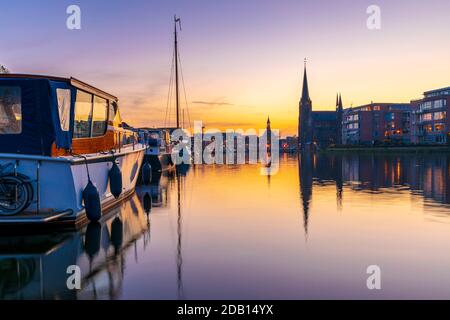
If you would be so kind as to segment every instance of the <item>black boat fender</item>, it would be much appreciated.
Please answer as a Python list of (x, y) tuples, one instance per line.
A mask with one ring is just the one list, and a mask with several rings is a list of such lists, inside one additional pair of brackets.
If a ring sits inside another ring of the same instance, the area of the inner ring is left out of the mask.
[(88, 183), (82, 193), (82, 196), (85, 208), (85, 211), (88, 219), (93, 222), (100, 220), (102, 213), (100, 198), (99, 193), (97, 189), (93, 184), (90, 178), (89, 170), (87, 161), (87, 157), (82, 157), (85, 159), (88, 179)]
[(109, 181), (111, 194), (117, 199), (118, 199), (122, 192), (123, 183), (122, 180), (122, 176), (121, 171), (115, 159), (113, 159), (113, 163), (111, 168), (109, 171)]
[(146, 185), (150, 184), (150, 183), (152, 179), (152, 168), (148, 161), (146, 162), (145, 162), (142, 168), (142, 179), (144, 184)]
[(143, 203), (144, 209), (147, 215), (151, 212), (152, 206), (152, 199), (149, 193), (147, 191), (143, 198)]

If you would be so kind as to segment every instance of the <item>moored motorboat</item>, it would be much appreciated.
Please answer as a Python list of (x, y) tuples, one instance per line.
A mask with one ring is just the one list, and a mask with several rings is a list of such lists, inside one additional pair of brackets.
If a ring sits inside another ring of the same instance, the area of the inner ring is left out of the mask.
[[(99, 195), (101, 211), (100, 215), (131, 194), (134, 190), (145, 150), (145, 145), (140, 142), (136, 134), (123, 128), (116, 97), (76, 79), (44, 76), (7, 74), (0, 76), (0, 225), (58, 224), (81, 225), (88, 221), (86, 211), (86, 196), (83, 202), (83, 192), (90, 181)], [(113, 165), (115, 170), (115, 179), (110, 178)]]
[(173, 146), (170, 140), (170, 129), (160, 128), (143, 128), (138, 130), (142, 138), (147, 147), (146, 152), (144, 157), (144, 161), (148, 161), (150, 164), (154, 172), (161, 172), (174, 170), (175, 166), (172, 160), (172, 148)]

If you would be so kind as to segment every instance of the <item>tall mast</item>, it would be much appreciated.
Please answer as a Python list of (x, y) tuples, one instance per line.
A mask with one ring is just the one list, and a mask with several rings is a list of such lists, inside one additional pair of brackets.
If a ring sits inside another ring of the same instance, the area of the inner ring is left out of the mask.
[(175, 70), (176, 90), (176, 127), (180, 129), (180, 121), (179, 100), (179, 81), (178, 62), (178, 51), (177, 30), (177, 22), (179, 22), (180, 24), (180, 29), (181, 31), (181, 26), (180, 18), (177, 18), (175, 14), (174, 19), (174, 42), (175, 66)]

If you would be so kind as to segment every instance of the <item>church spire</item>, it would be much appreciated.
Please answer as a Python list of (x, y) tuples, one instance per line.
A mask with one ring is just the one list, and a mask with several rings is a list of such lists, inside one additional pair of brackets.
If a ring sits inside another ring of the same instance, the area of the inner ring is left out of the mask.
[(312, 112), (312, 102), (309, 95), (309, 91), (308, 84), (306, 66), (306, 59), (305, 57), (304, 73), (303, 82), (302, 95), (299, 104), (299, 114), (298, 131), (299, 143), (302, 149), (306, 148), (313, 141), (312, 118), (311, 114)]
[(306, 63), (307, 61), (305, 57), (304, 64), (304, 71), (303, 84), (301, 101), (306, 101), (304, 102), (310, 101), (308, 83), (307, 76)]
[(337, 128), (336, 137), (337, 137), (336, 142), (338, 145), (342, 144), (343, 141), (342, 136), (342, 132), (343, 112), (343, 107), (341, 93), (338, 94), (336, 110), (337, 118), (337, 123), (336, 130)]

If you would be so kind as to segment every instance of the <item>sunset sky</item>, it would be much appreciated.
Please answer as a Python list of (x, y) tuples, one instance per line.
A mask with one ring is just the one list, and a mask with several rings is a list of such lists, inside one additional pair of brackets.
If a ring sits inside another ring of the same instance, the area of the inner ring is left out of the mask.
[[(307, 56), (310, 91), (314, 110), (328, 110), (334, 108), (336, 93), (341, 91), (345, 107), (372, 102), (407, 102), (420, 97), (423, 91), (450, 85), (450, 15), (450, 2), (446, 0), (413, 1), (345, 0), (312, 1), (290, 0), (187, 0), (181, 1), (115, 0), (40, 0), (0, 1), (2, 10), (0, 22), (0, 62), (16, 73), (38, 73), (62, 76), (73, 76), (119, 96), (123, 119), (134, 126), (160, 126), (164, 124), (173, 45), (173, 17), (175, 13), (181, 17), (180, 51), (191, 120), (202, 120), (207, 128), (263, 128), (268, 115), (272, 121), (272, 127), (280, 129), (283, 135), (296, 133), (303, 68), (303, 59)], [(80, 5), (82, 14), (82, 30), (68, 30), (66, 26), (66, 7), (72, 4)], [(366, 28), (367, 8), (371, 3), (381, 7), (381, 30), (370, 30)]]

